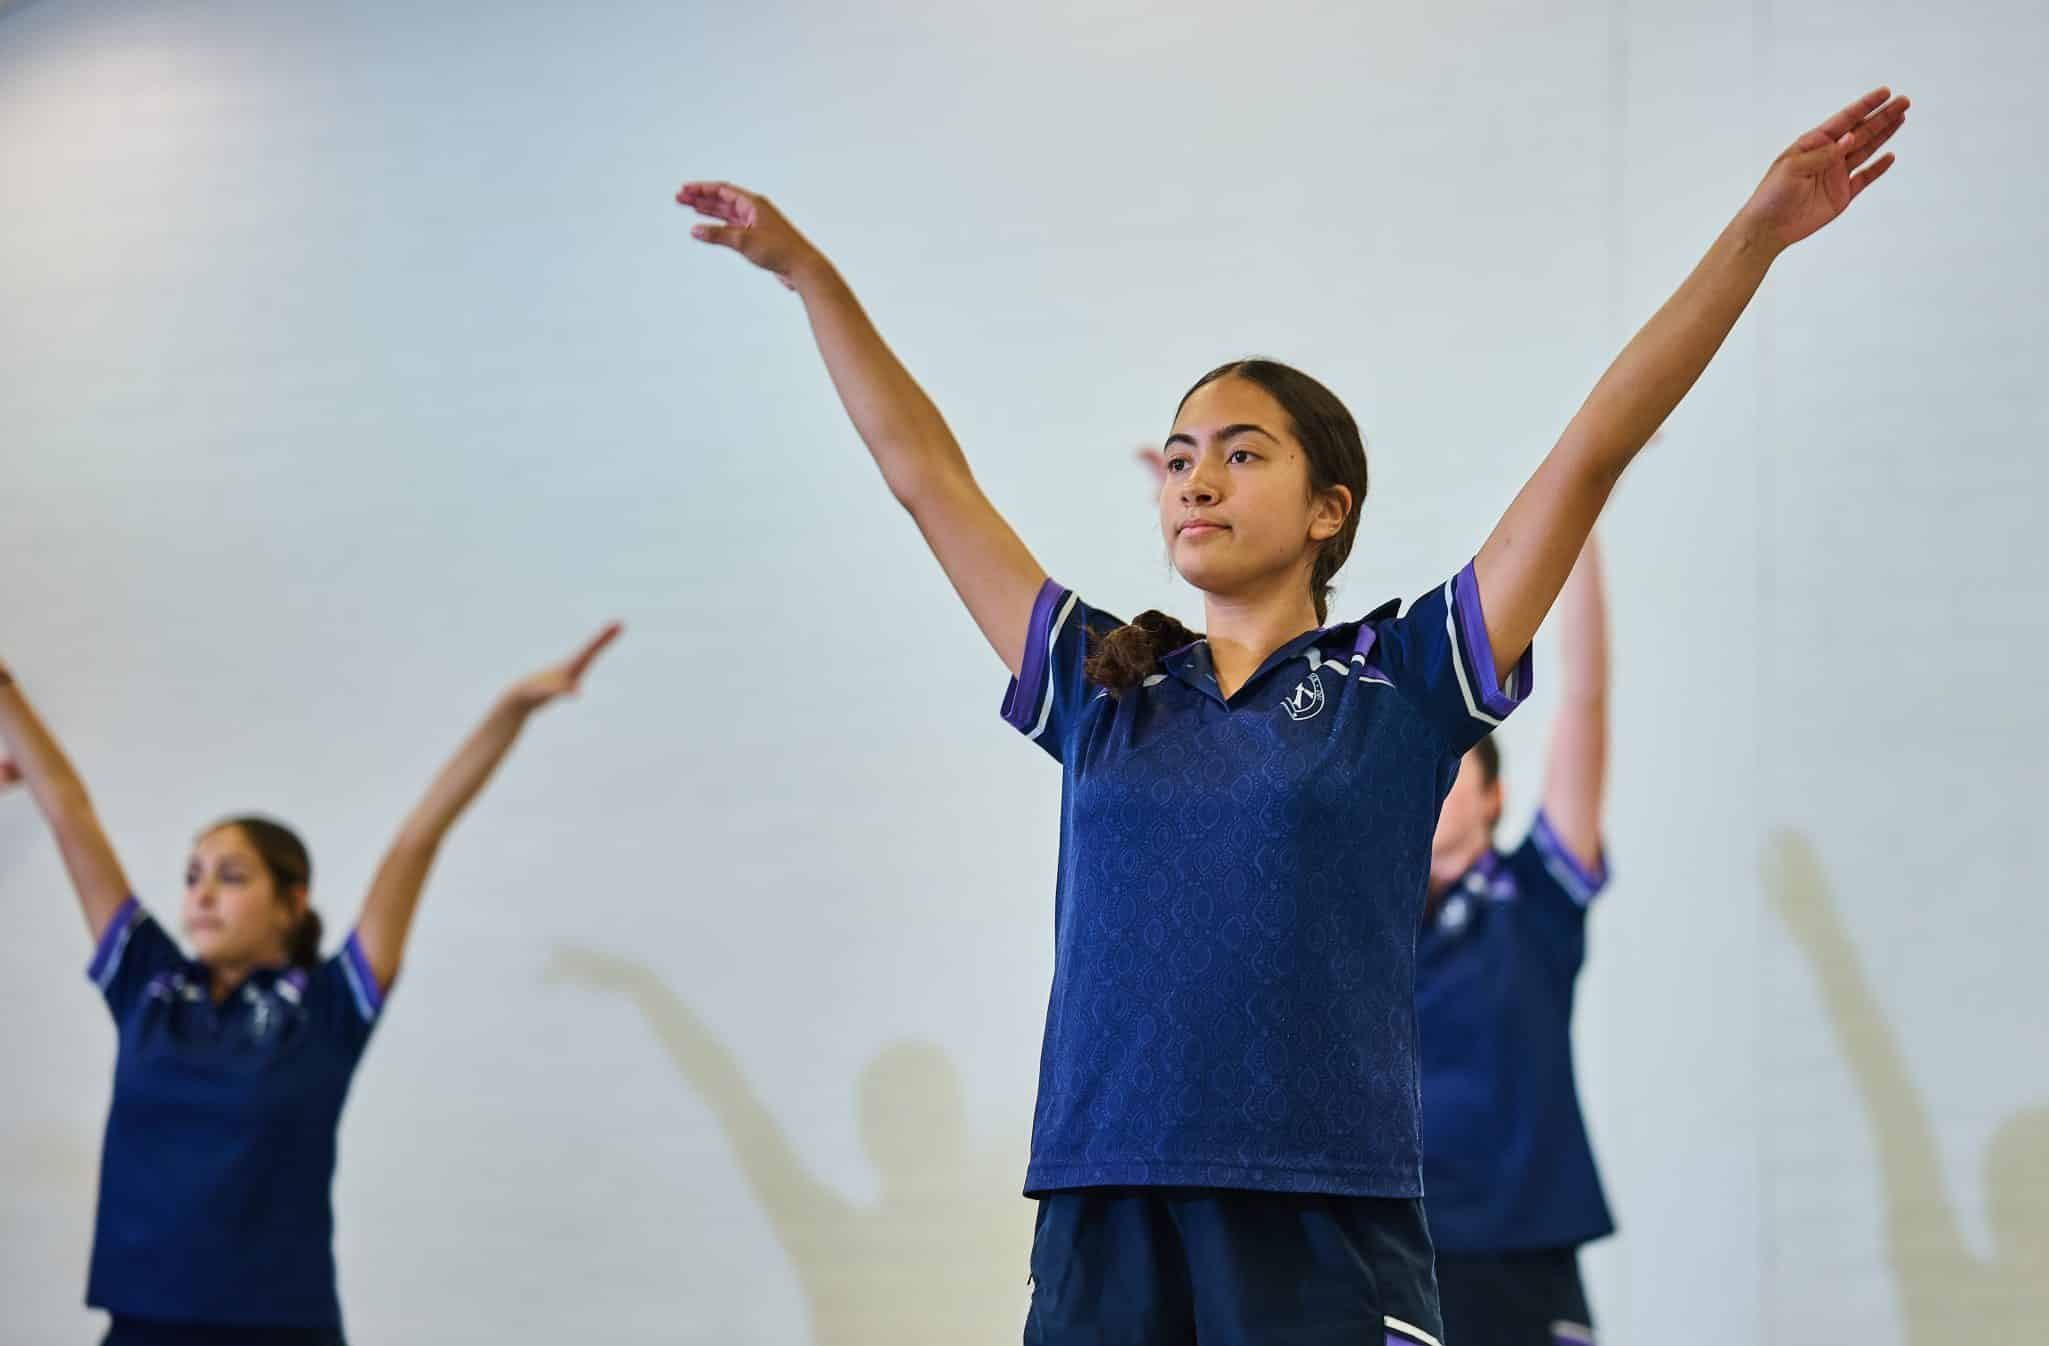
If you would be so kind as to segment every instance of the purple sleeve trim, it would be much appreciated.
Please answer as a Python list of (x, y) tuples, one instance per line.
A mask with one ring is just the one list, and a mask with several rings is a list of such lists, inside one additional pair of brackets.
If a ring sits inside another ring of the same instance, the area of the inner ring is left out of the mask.
[(1607, 886), (1610, 876), (1605, 849), (1591, 871), (1580, 862), (1558, 836), (1546, 815), (1540, 812), (1533, 825), (1530, 836), (1549, 873), (1578, 905), (1585, 906)]
[(1050, 687), (1049, 667), (1055, 618), (1065, 607), (1070, 593), (1049, 577), (1043, 583), (1035, 599), (1029, 620), (1027, 642), (1018, 675), (1010, 680), (1002, 705), (1002, 718), (1021, 732), (1032, 734), (1043, 724), (1043, 709)]
[(118, 908), (102, 932), (86, 971), (88, 978), (104, 990), (117, 974), (122, 957), (136, 923), (145, 916), (137, 899), (131, 894)]
[(365, 1023), (374, 1023), (384, 1004), (385, 992), (379, 988), (378, 981), (363, 951), (357, 933), (352, 931), (337, 956), (358, 1011)]
[(1496, 677), (1496, 663), (1487, 632), (1473, 564), (1469, 561), (1452, 582), (1451, 602), (1457, 638), (1455, 656), (1460, 658), (1470, 679), (1470, 700), (1481, 712), (1498, 723), (1527, 698), (1533, 686), (1533, 651), (1526, 647), (1503, 685)]

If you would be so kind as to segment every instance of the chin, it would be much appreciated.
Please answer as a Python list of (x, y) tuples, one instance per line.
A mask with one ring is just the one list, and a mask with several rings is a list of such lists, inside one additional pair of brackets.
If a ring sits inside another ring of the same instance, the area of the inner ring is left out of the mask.
[(1229, 572), (1229, 568), (1218, 564), (1214, 559), (1198, 555), (1190, 557), (1187, 550), (1178, 551), (1174, 558), (1174, 569), (1181, 578), (1195, 588), (1206, 593), (1228, 592), (1233, 586), (1234, 577)]

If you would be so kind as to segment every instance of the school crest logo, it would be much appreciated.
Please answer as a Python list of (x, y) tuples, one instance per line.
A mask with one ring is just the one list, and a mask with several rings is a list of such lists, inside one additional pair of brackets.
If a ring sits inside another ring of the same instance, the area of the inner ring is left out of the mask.
[(1293, 720), (1300, 721), (1312, 718), (1323, 709), (1326, 699), (1326, 694), (1318, 672), (1312, 670), (1307, 678), (1297, 685), (1281, 704)]

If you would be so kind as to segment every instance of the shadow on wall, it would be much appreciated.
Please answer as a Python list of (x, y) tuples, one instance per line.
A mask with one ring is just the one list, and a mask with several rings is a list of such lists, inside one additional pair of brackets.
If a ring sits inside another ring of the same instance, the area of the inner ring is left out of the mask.
[(900, 1042), (886, 1047), (866, 1065), (858, 1086), (859, 1121), (866, 1151), (881, 1175), (881, 1194), (872, 1205), (857, 1206), (808, 1172), (724, 1045), (641, 963), (571, 946), (558, 946), (545, 977), (624, 995), (651, 1026), (677, 1073), (703, 1097), (724, 1130), (740, 1168), (796, 1269), (807, 1299), (813, 1340), (821, 1346), (886, 1342), (899, 1346), (1015, 1339), (1027, 1307), (1026, 1273), (1032, 1228), (1030, 1208), (1018, 1198), (1022, 1151), (973, 1149), (959, 1073), (941, 1050), (926, 1042)]
[[(1984, 1178), (1994, 1247), (1988, 1260), (1971, 1253), (1944, 1191), (1930, 1114), (1908, 1075), (1894, 1034), (1861, 967), (1811, 844), (1797, 834), (1782, 831), (1771, 839), (1766, 860), (1766, 883), (1774, 903), (1813, 969), (1877, 1141), (1886, 1191), (1888, 1249), (1905, 1311), (1909, 1346), (1945, 1346), (1953, 1341), (2037, 1341), (2049, 1323), (2049, 1107), (2028, 1108), (2001, 1123), (1986, 1151)], [(2023, 1067), (2040, 1075), (2042, 1060)]]

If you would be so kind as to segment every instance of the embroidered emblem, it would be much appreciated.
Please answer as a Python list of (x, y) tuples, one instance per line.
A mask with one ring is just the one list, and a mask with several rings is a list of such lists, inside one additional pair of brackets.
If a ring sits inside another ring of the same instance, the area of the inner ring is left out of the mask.
[(1325, 705), (1326, 695), (1319, 673), (1312, 671), (1283, 701), (1283, 706), (1293, 720), (1302, 721), (1316, 716)]

